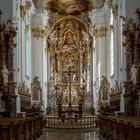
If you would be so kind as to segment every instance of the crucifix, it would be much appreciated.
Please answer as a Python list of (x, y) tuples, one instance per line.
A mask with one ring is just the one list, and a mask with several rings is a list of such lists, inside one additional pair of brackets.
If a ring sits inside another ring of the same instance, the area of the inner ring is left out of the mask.
[(70, 67), (69, 68), (68, 74), (69, 78), (69, 106), (71, 109), (71, 78), (72, 74), (71, 76), (72, 73)]
[(75, 71), (71, 71), (71, 68), (69, 67), (68, 75), (69, 79), (69, 84), (68, 82), (69, 90), (69, 108), (71, 108), (71, 89), (72, 83), (71, 79), (72, 77), (72, 73), (75, 73)]

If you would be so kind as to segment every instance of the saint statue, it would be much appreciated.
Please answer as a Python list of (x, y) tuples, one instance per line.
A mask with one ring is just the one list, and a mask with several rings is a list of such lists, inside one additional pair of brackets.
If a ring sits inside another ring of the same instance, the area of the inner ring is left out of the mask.
[(73, 74), (73, 81), (77, 80), (76, 79), (76, 74)]
[(137, 78), (138, 70), (136, 66), (134, 65), (133, 65), (130, 72), (131, 76), (131, 80), (133, 83), (134, 84), (138, 83), (137, 82)]
[(68, 104), (68, 91), (69, 93), (68, 88), (66, 88), (63, 93), (63, 102), (65, 105)]
[(85, 83), (86, 79), (86, 70), (84, 70), (84, 72), (82, 74), (82, 78)]
[(8, 81), (9, 72), (6, 66), (7, 65), (4, 65), (2, 71), (3, 77), (3, 81), (4, 85), (7, 85)]

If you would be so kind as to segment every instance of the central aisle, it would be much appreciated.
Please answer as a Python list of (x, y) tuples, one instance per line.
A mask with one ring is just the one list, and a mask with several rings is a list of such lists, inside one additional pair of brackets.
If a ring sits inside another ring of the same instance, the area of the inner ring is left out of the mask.
[(37, 140), (99, 140), (98, 136), (96, 132), (46, 132)]

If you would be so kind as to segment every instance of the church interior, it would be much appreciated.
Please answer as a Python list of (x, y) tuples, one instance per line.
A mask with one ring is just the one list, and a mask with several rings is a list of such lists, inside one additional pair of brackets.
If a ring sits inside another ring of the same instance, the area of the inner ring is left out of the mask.
[(3, 140), (92, 140), (140, 140), (140, 0), (45, 0), (2, 0), (0, 3), (0, 139)]

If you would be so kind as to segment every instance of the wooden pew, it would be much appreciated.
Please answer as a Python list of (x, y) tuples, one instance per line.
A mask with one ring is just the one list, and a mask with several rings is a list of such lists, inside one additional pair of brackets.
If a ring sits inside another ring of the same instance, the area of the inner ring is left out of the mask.
[(117, 117), (111, 116), (113, 117), (101, 116), (100, 119), (100, 126), (99, 133), (100, 137), (108, 140), (139, 140), (140, 138), (140, 117), (131, 117), (125, 116)]
[(11, 137), (12, 132), (11, 131), (9, 122), (0, 122), (0, 136), (1, 140), (8, 140), (9, 138), (10, 137)]
[(0, 118), (0, 140), (7, 140), (11, 139), (16, 140), (24, 140), (35, 139), (41, 135), (42, 134), (43, 124), (43, 116), (41, 115), (37, 115), (39, 116), (30, 117), (20, 118), (22, 117), (8, 118)]
[(131, 132), (133, 135), (133, 140), (140, 140), (140, 125), (134, 125), (133, 127), (133, 131)]

